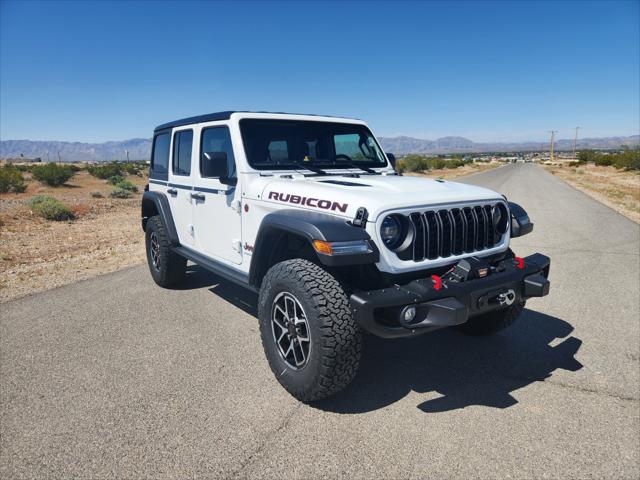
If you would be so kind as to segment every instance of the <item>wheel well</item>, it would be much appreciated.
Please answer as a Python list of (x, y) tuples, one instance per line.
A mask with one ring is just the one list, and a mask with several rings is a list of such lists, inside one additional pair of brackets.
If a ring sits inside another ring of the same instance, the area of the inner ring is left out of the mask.
[(142, 227), (145, 232), (148, 219), (154, 216), (159, 214), (156, 204), (151, 199), (147, 199), (143, 198), (142, 205)]
[(271, 230), (260, 238), (260, 242), (253, 254), (252, 267), (250, 273), (250, 283), (254, 286), (259, 287), (267, 271), (274, 265), (283, 261), (295, 258), (300, 258), (308, 260), (314, 263), (319, 264), (316, 253), (310, 245), (308, 240), (302, 236), (294, 233), (280, 230)]

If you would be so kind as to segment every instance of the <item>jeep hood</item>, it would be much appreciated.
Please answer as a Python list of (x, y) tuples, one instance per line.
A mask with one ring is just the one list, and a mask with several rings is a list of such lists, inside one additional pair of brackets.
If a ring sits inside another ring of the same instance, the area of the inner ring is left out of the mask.
[(291, 206), (353, 218), (359, 207), (365, 207), (368, 211), (370, 220), (375, 221), (379, 215), (390, 210), (406, 208), (427, 208), (432, 205), (462, 202), (492, 200), (502, 198), (497, 192), (476, 186), (453, 182), (406, 176), (363, 175), (358, 178), (338, 176), (305, 177), (296, 175), (291, 178), (277, 178), (267, 183), (262, 192), (262, 200)]

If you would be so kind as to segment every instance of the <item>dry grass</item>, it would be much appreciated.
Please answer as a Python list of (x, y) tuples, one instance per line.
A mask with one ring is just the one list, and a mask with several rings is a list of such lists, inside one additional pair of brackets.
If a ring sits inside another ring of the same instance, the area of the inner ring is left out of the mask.
[[(53, 188), (31, 180), (29, 174), (25, 174), (28, 189), (22, 194), (9, 193), (0, 195), (0, 302), (112, 271), (144, 261), (143, 239), (139, 219), (141, 193), (134, 194), (130, 200), (111, 199), (107, 196), (113, 187), (102, 180), (93, 177), (82, 170), (63, 187)], [(28, 199), (39, 194), (52, 196), (66, 203), (78, 218), (73, 222), (54, 222), (45, 220), (34, 215), (26, 204)], [(128, 175), (127, 179), (136, 184), (141, 192), (147, 179)], [(104, 198), (94, 198), (90, 195), (95, 191), (101, 192)]]
[(405, 172), (404, 175), (409, 176), (427, 177), (430, 178), (452, 180), (461, 177), (483, 172), (489, 170), (505, 165), (499, 162), (480, 162), (478, 163), (474, 163), (453, 169), (439, 169), (427, 171), (422, 173), (412, 172)]
[(553, 165), (543, 165), (547, 170), (573, 186), (637, 223), (640, 223), (640, 172), (618, 170), (611, 166), (596, 166), (591, 164), (576, 167)]

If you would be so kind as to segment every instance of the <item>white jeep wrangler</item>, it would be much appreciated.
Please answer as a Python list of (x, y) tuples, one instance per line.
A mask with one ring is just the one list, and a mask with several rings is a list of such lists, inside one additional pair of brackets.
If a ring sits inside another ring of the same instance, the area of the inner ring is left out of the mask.
[(278, 381), (295, 397), (307, 403), (337, 393), (352, 381), (359, 366), (362, 330), (386, 338), (410, 336), (453, 325), (471, 335), (492, 333), (513, 323), (523, 309), (526, 298), (547, 295), (550, 258), (540, 254), (518, 259), (509, 248), (510, 238), (530, 232), (533, 226), (523, 209), (495, 192), (470, 185), (397, 175), (394, 156), (384, 153), (366, 124), (358, 120), (308, 115), (240, 112), (220, 112), (167, 123), (155, 128), (149, 182), (142, 201), (142, 226), (146, 235), (146, 251), (152, 278), (162, 287), (174, 286), (184, 279), (187, 259), (223, 278), (259, 292), (258, 316), (262, 341), (268, 362)]

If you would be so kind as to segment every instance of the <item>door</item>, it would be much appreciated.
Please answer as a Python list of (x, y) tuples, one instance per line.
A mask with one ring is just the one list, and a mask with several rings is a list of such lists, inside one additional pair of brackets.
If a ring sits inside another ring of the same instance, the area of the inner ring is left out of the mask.
[(194, 134), (193, 129), (173, 130), (173, 142), (172, 155), (167, 188), (167, 195), (180, 243), (187, 246), (194, 246), (194, 236), (192, 200), (191, 192), (193, 183), (191, 174), (192, 170), (193, 144)]
[(207, 169), (203, 168), (203, 162), (208, 161), (203, 153), (222, 153), (226, 155), (227, 161), (227, 177), (237, 177), (233, 148), (229, 128), (225, 125), (202, 128), (200, 139), (200, 146), (198, 154), (198, 170), (194, 177), (193, 202), (192, 206), (195, 229), (195, 242), (197, 250), (212, 258), (238, 264), (242, 263), (241, 222), (241, 195), (239, 186), (232, 186), (221, 183), (219, 177), (210, 177), (206, 176)]

